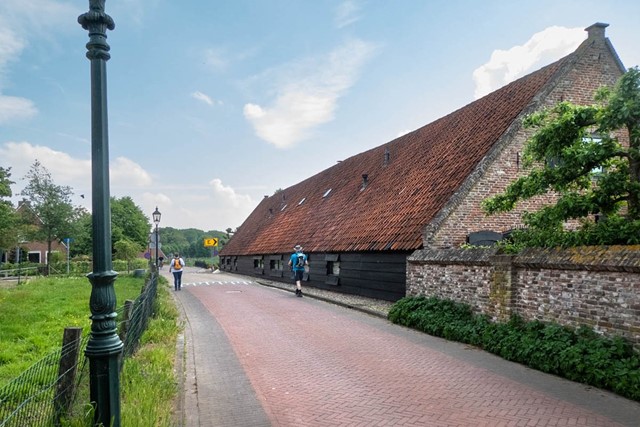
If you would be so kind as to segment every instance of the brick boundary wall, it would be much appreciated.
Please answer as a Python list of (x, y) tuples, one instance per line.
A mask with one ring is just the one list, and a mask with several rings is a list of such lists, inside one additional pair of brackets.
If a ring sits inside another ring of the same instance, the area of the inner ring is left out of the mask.
[(416, 251), (407, 260), (407, 296), (434, 296), (468, 304), (477, 312), (489, 315), (493, 320), (504, 321), (516, 313), (525, 319), (547, 321), (573, 327), (584, 325), (591, 327), (597, 332), (609, 336), (623, 336), (640, 349), (640, 246), (603, 246), (565, 249), (528, 249), (517, 255), (501, 255), (494, 249), (443, 249), (429, 248)]

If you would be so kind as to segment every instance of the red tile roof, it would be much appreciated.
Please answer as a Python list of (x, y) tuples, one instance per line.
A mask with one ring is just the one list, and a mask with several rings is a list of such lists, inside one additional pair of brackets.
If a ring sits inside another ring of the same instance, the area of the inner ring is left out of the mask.
[[(301, 244), (306, 252), (391, 251), (415, 250), (421, 247), (423, 228), (434, 218), (473, 170), (519, 115), (530, 106), (535, 97), (554, 76), (569, 56), (518, 80), (462, 108), (423, 127), (387, 143), (349, 158), (305, 180), (261, 201), (221, 252), (222, 255), (249, 255), (291, 252), (294, 245)], [(362, 190), (363, 173), (368, 175), (368, 185)], [(389, 152), (389, 162), (385, 163), (385, 150)], [(330, 189), (330, 194), (322, 197)]]

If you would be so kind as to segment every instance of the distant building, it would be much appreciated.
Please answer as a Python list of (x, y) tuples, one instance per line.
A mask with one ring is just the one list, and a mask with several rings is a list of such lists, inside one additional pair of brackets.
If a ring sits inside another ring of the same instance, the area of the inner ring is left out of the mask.
[[(530, 113), (564, 100), (580, 104), (591, 104), (597, 87), (613, 85), (625, 70), (613, 47), (605, 36), (606, 24), (596, 23), (586, 29), (588, 37), (573, 53), (423, 127), (387, 143), (349, 158), (305, 180), (262, 200), (220, 252), (221, 270), (288, 282), (289, 271), (286, 263), (294, 245), (300, 244), (309, 255), (310, 270), (307, 285), (394, 301), (404, 296), (406, 288), (406, 258), (414, 251), (426, 246), (438, 248), (456, 247), (471, 239), (494, 240), (520, 225), (522, 210), (532, 210), (549, 201), (549, 196), (539, 197), (524, 203), (512, 212), (488, 217), (481, 211), (481, 201), (504, 190), (509, 183), (524, 173), (520, 160), (524, 142), (532, 133), (522, 127), (522, 119)], [(425, 102), (436, 102), (425, 95)]]
[[(45, 264), (47, 263), (47, 241), (25, 241), (20, 243), (21, 253), (20, 262), (27, 262)], [(28, 200), (23, 200), (18, 202), (16, 209), (17, 213), (26, 216), (32, 220), (36, 226), (39, 226), (42, 222), (31, 210)], [(58, 240), (52, 242), (51, 248), (51, 252), (58, 252), (66, 254), (67, 248)], [(13, 253), (11, 261), (15, 262), (15, 248), (9, 251), (1, 254), (0, 262), (6, 262), (10, 261), (9, 257), (9, 253)]]

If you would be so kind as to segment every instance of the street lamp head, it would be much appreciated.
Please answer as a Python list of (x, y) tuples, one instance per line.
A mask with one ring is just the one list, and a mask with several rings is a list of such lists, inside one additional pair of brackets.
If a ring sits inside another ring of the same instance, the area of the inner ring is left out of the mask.
[(157, 205), (156, 208), (154, 212), (152, 213), (153, 221), (156, 225), (159, 224), (161, 218), (161, 214), (159, 211)]

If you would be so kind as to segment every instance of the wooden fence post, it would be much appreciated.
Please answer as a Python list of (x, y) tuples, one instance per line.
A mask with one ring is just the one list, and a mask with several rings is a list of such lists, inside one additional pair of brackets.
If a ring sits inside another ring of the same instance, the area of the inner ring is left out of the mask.
[(59, 425), (60, 419), (69, 410), (75, 391), (76, 376), (78, 360), (81, 342), (82, 328), (78, 327), (66, 327), (63, 334), (62, 350), (59, 365), (58, 378), (54, 403), (56, 418), (56, 424)]

